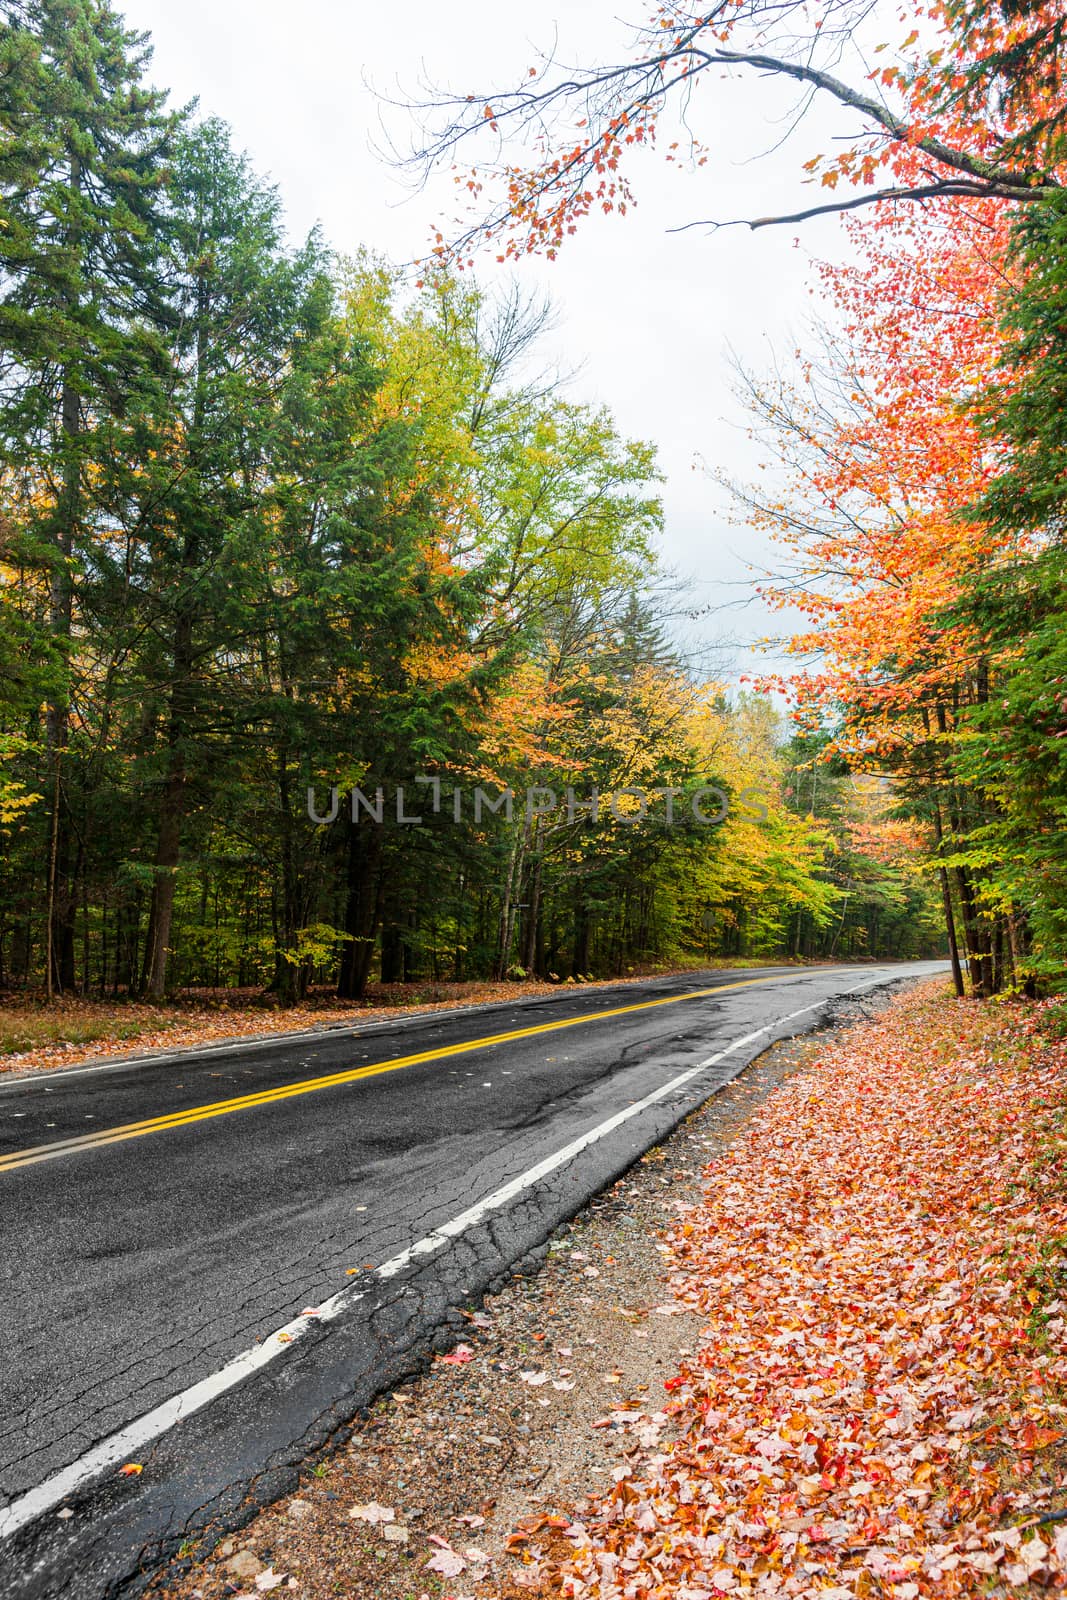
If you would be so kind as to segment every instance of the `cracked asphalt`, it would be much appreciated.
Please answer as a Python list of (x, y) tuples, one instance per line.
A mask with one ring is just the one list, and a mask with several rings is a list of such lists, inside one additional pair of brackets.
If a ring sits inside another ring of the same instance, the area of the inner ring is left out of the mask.
[[(931, 975), (942, 963), (704, 973), (306, 1035), (6, 1080), (0, 1086), (0, 1297), (4, 1322), (0, 1379), (0, 1521), (42, 1507), (0, 1542), (0, 1593), (14, 1597), (97, 1597), (132, 1591), (201, 1526), (237, 1527), (259, 1505), (291, 1489), (306, 1458), (339, 1442), (372, 1398), (421, 1366), (451, 1307), (470, 1305), (514, 1268), (530, 1270), (547, 1235), (773, 1040), (828, 1022), (849, 990)], [(126, 1478), (115, 1466), (47, 1504), (50, 1481), (124, 1426), (213, 1374), (295, 1317), (348, 1287), (353, 1302), (252, 1376), (169, 1429), (138, 1455), (144, 1471)], [(594, 1128), (745, 1034), (766, 1028), (762, 1036), (612, 1131), (500, 1208), (387, 1279), (372, 1271)], [(55, 1154), (46, 1148), (156, 1118), (196, 1118)], [(198, 1109), (269, 1091), (281, 1097), (221, 1114)], [(353, 1080), (350, 1074), (418, 1054), (429, 1058)], [(337, 1073), (350, 1081), (307, 1089), (308, 1082)], [(526, 1036), (480, 1046), (477, 1041), (521, 1029)], [(819, 1002), (819, 1008), (778, 1028), (786, 1014)], [(598, 1019), (595, 1013), (677, 1000)], [(581, 1018), (578, 1025), (540, 1032), (546, 1025)]]

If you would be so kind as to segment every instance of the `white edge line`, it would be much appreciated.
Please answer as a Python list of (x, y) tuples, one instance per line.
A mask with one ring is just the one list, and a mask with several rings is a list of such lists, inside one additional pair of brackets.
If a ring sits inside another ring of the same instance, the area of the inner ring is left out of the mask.
[[(115, 1433), (67, 1467), (0, 1510), (0, 1538), (7, 1538), (69, 1496), (83, 1484), (118, 1464), (132, 1461), (141, 1449), (280, 1356), (316, 1323), (333, 1320), (365, 1296), (348, 1286), (321, 1303), (312, 1313), (303, 1314), (240, 1354), (215, 1373), (180, 1392)], [(498, 1209), (622, 1125), (737, 1050), (804, 1014), (888, 981), (882, 976), (840, 994), (827, 996), (739, 1038), (598, 1125), (447, 1222), (375, 1269), (375, 1277), (388, 1280), (402, 1271), (415, 1259), (430, 1254), (478, 1224), (488, 1213)]]

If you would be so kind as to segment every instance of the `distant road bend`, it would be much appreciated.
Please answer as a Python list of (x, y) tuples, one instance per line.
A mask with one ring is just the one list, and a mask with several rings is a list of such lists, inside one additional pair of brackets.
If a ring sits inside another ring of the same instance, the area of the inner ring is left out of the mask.
[(412, 1370), (449, 1308), (467, 1305), (693, 1109), (776, 1040), (820, 1025), (846, 999), (943, 970), (941, 962), (701, 973), (489, 1006), (0, 1080), (0, 1219), (4, 1359), (0, 1365), (0, 1592), (6, 1597), (97, 1596), (135, 1591), (143, 1576), (207, 1523), (234, 1527), (249, 1508), (287, 1491), (307, 1457), (341, 1432), (374, 1396)]

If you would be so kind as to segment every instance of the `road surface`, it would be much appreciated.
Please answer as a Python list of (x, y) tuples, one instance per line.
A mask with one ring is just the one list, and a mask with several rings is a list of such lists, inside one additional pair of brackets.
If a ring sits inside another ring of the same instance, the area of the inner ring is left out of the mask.
[(942, 970), (932, 964), (711, 972), (298, 1035), (0, 1081), (0, 1222), (4, 1360), (0, 1364), (0, 1590), (6, 1597), (98, 1597), (128, 1590), (205, 1524), (235, 1527), (251, 1508), (292, 1488), (302, 1461), (338, 1436), (373, 1396), (416, 1369), (451, 1308), (469, 1305), (680, 1119), (775, 1040), (820, 1025), (845, 997)]

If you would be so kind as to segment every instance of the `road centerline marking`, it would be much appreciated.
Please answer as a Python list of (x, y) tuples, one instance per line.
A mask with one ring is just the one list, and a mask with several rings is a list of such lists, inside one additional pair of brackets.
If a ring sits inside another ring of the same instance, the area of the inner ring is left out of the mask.
[(343, 1086), (410, 1067), (564, 1029), (693, 1000), (704, 999), (743, 988), (783, 982), (781, 975), (735, 982), (598, 1011), (438, 1047), (374, 1063), (194, 1107), (15, 1151), (0, 1157), (0, 1174), (98, 1148), (179, 1128), (317, 1092)]

